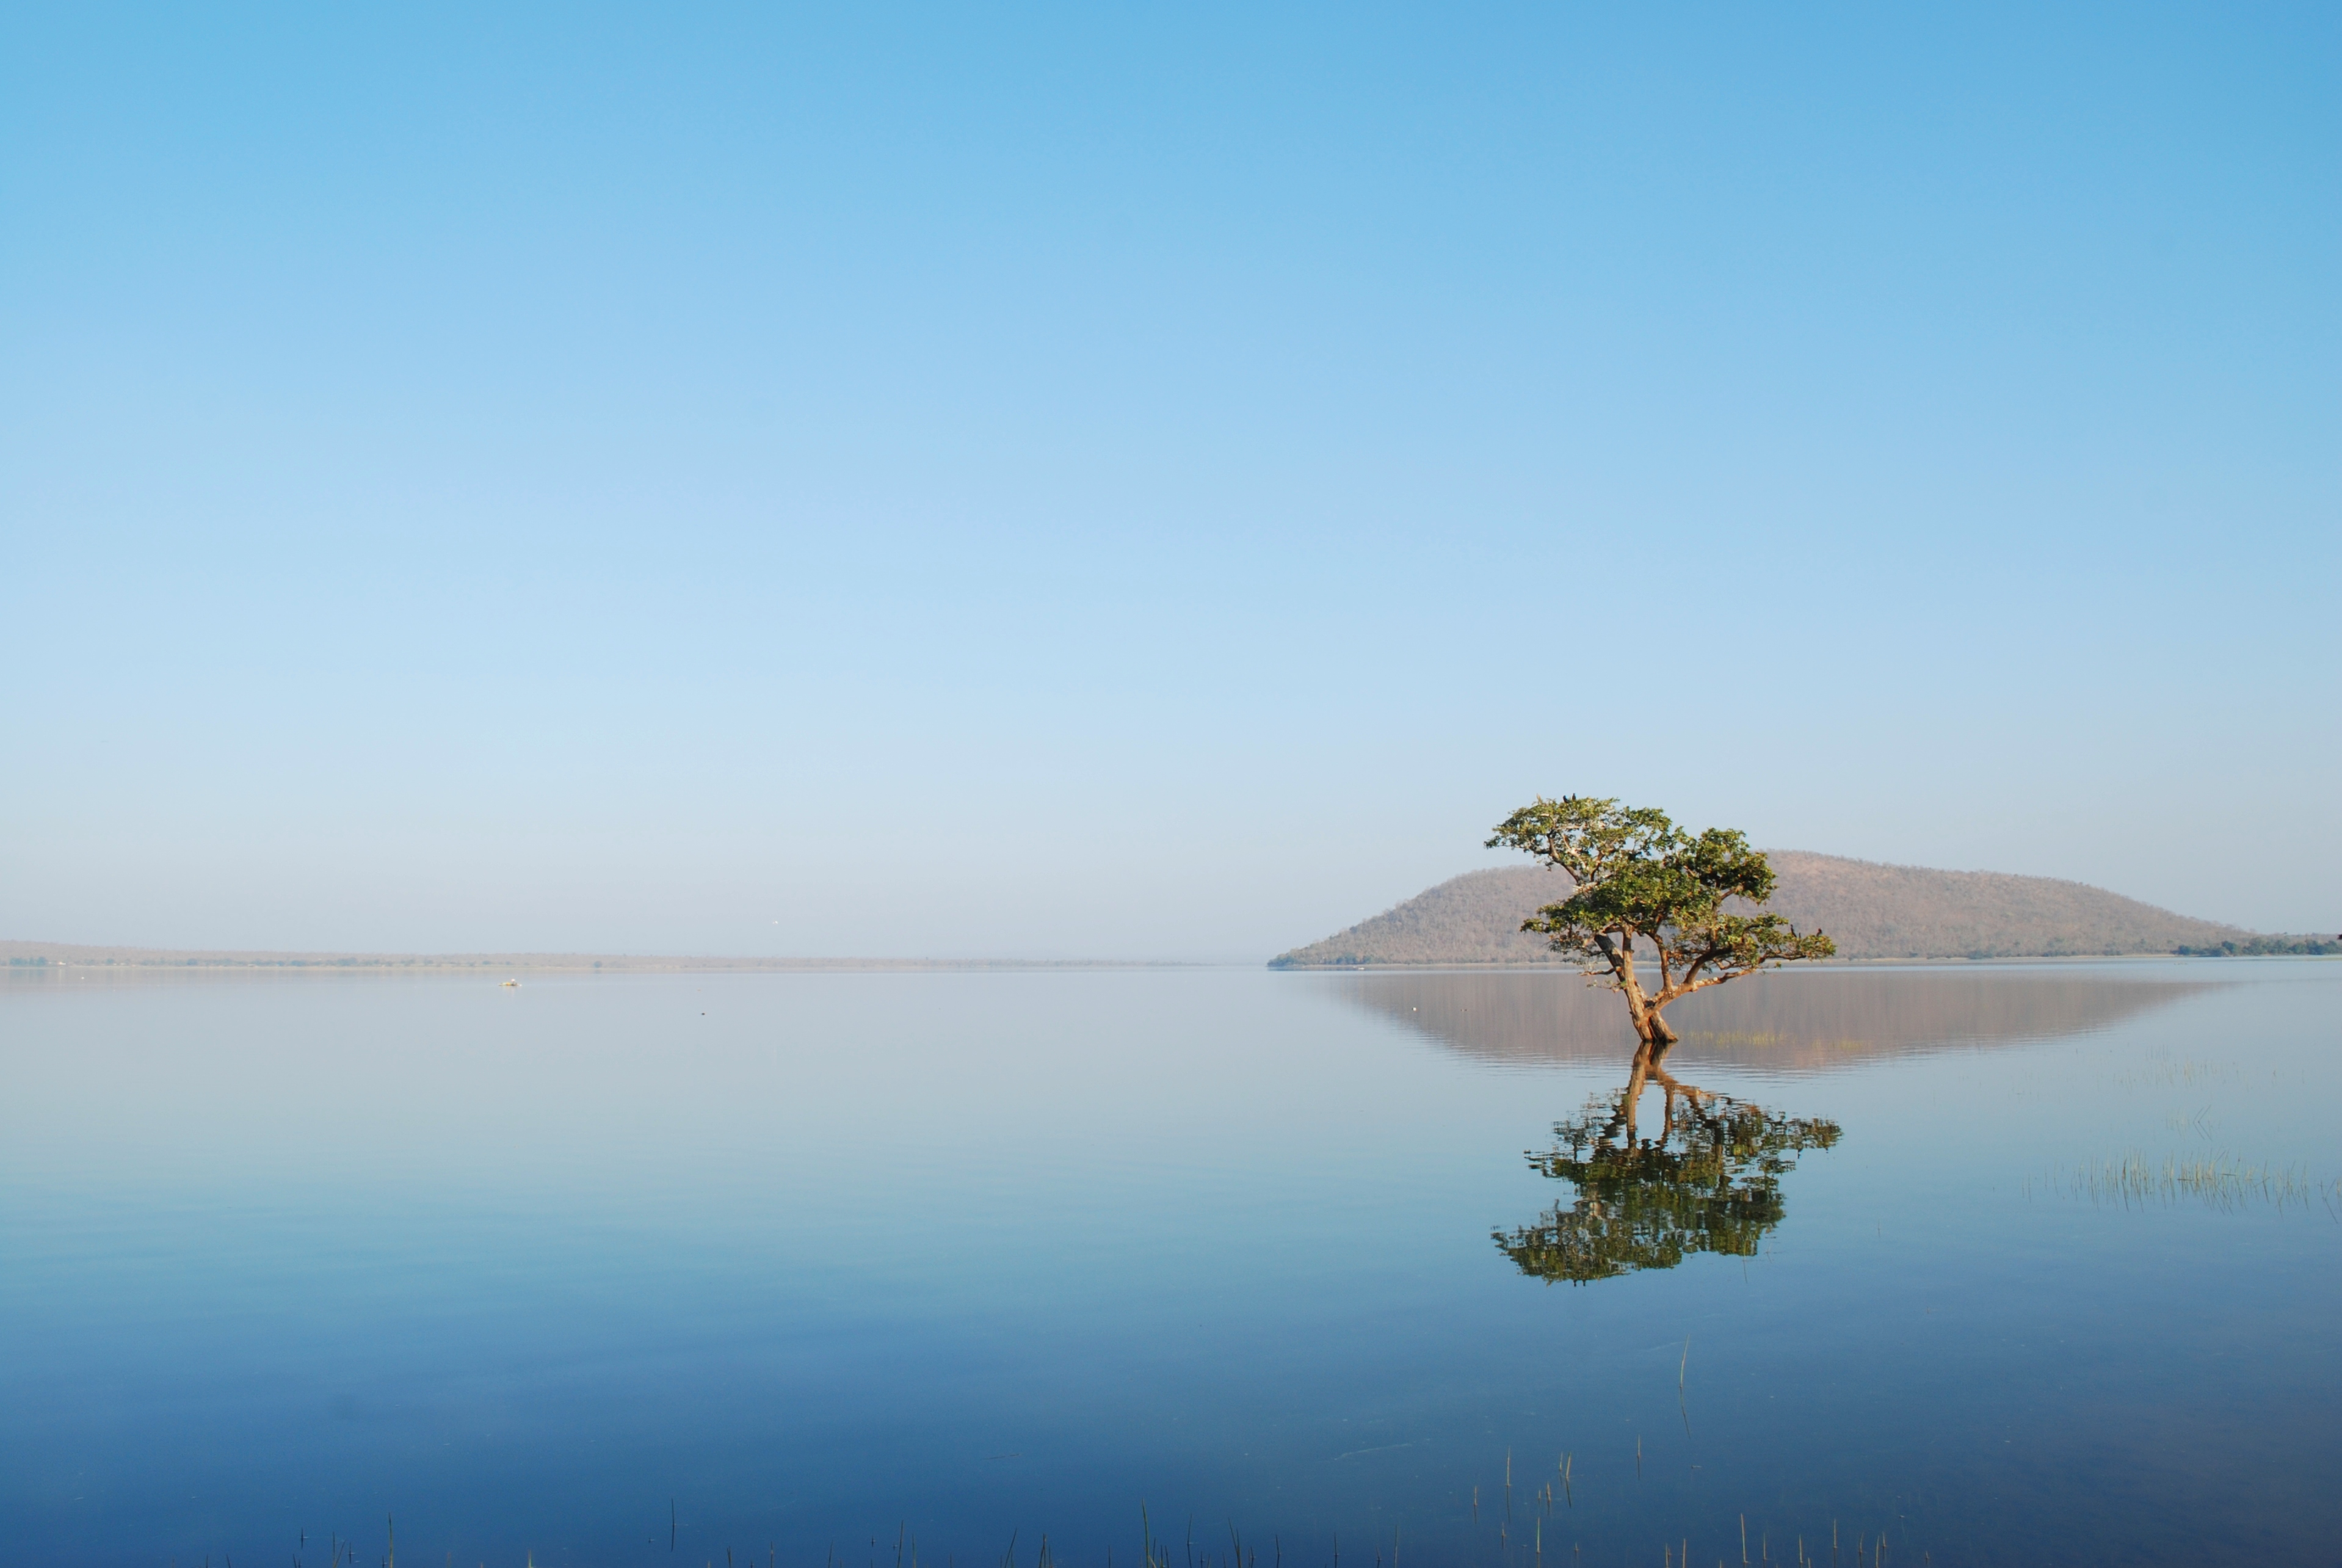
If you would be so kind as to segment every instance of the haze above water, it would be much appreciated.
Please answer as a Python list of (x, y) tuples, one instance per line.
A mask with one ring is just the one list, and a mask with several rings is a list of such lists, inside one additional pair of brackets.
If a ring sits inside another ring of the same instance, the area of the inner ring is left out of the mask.
[[(21, 978), (0, 982), (0, 1560), (325, 1562), (345, 1538), (376, 1562), (390, 1513), (409, 1562), (1032, 1562), (1043, 1533), (1068, 1568), (1139, 1561), (1142, 1502), (1174, 1561), (1248, 1560), (1513, 1563), (1691, 1560), (1777, 1559), (1890, 1544), (1891, 1562), (2308, 1561), (2342, 1538), (2342, 1365), (2330, 1315), (2342, 1278), (2342, 1163), (2332, 1131), (2342, 965), (2244, 961), (1778, 974), (1679, 1008), (1681, 1076), (1827, 1138), (1706, 1157), (1695, 1126), (1660, 1153), (1525, 1160), (1622, 1084), (1628, 1037), (1614, 1000), (1564, 974), (1144, 972), (543, 978), (513, 991), (462, 978)], [(1559, 1257), (1616, 1270), (1579, 1284), (1524, 1271)]]

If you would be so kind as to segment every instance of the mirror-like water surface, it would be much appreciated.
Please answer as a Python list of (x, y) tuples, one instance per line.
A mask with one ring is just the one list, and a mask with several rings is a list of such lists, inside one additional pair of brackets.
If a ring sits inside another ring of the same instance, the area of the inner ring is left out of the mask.
[(1615, 1000), (1565, 973), (1306, 974), (1246, 971), (537, 978), (511, 991), (466, 977), (0, 980), (0, 1561), (144, 1563), (383, 1559), (386, 1515), (415, 1563), (1000, 1562), (1139, 1563), (1142, 1509), (1170, 1563), (1416, 1563), (1740, 1561), (1841, 1561), (1997, 1563), (2327, 1560), (2342, 1537), (2341, 1141), (2332, 1131), (2342, 964), (2246, 961), (1776, 974), (1684, 1004), (1671, 1070), (1699, 1092), (1620, 1103), (1631, 1040)]

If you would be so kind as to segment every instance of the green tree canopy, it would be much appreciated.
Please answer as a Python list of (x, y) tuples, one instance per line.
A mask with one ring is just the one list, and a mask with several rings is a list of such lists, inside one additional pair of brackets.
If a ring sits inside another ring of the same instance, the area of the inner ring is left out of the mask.
[[(1587, 970), (1623, 993), (1638, 1040), (1636, 1088), (1645, 1070), (1654, 1070), (1677, 1038), (1660, 1015), (1679, 998), (1790, 960), (1830, 957), (1837, 950), (1827, 935), (1799, 932), (1777, 914), (1737, 912), (1732, 903), (1753, 909), (1769, 899), (1776, 880), (1770, 866), (1738, 830), (1711, 829), (1692, 836), (1655, 809), (1621, 807), (1616, 800), (1574, 797), (1553, 800), (1539, 797), (1498, 825), (1487, 846), (1517, 848), (1566, 871), (1575, 889), (1568, 900), (1542, 908), (1521, 929), (1546, 934), (1554, 950), (1587, 960)], [(1655, 986), (1636, 967), (1637, 951), (1647, 953), (1657, 968)]]

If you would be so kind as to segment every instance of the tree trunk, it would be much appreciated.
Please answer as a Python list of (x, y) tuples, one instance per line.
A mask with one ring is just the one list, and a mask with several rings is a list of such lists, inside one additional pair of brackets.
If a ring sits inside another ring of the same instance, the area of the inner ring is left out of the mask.
[[(1666, 1122), (1672, 1127), (1675, 1095), (1680, 1085), (1661, 1065), (1666, 1053), (1680, 1039), (1656, 1011), (1648, 1011), (1637, 1021), (1638, 1043), (1632, 1062), (1626, 1099), (1626, 1124), (1629, 1144), (1636, 1141), (1636, 1111), (1641, 1095), (1650, 1080), (1656, 1076), (1666, 1089)], [(1661, 1143), (1665, 1142), (1667, 1129), (1663, 1127)]]
[(1656, 1010), (1647, 1014), (1648, 1032), (1646, 1042), (1649, 1056), (1649, 1067), (1655, 1070), (1660, 1067), (1666, 1053), (1680, 1039)]
[(1659, 1070), (1668, 1050), (1678, 1041), (1679, 1038), (1655, 1010), (1645, 1014), (1637, 1022), (1638, 1042), (1633, 1062), (1634, 1081), (1639, 1084), (1649, 1073)]

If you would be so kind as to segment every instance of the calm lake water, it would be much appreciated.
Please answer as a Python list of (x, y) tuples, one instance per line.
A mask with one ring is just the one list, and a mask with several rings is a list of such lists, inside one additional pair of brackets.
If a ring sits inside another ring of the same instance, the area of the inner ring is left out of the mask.
[(1779, 973), (1678, 1006), (1677, 1073), (1740, 1104), (1646, 1155), (1555, 1147), (1555, 1131), (1622, 1087), (1628, 1036), (1615, 999), (1561, 974), (1322, 974), (1239, 970), (540, 978), (220, 977), (0, 980), (0, 1561), (325, 1564), (343, 1541), (413, 1563), (998, 1563), (1141, 1562), (1142, 1511), (1169, 1563), (1270, 1564), (1683, 1563), (1765, 1559), (1902, 1563), (2334, 1562), (2342, 1553), (2341, 963), (2238, 961)]

